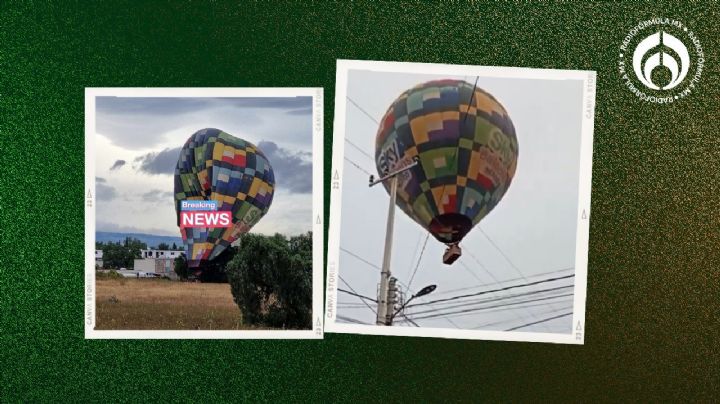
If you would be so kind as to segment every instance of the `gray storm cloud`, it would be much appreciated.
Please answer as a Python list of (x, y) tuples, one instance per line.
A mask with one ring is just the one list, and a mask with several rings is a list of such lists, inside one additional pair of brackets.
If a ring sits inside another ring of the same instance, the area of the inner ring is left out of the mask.
[(170, 191), (162, 191), (157, 189), (153, 189), (145, 193), (140, 196), (143, 201), (148, 202), (165, 202), (173, 200), (174, 193)]
[(100, 177), (96, 183), (96, 196), (97, 200), (104, 201), (108, 201), (113, 199), (117, 196), (117, 192), (115, 188), (107, 184), (105, 180)]
[(167, 148), (159, 152), (151, 152), (134, 159), (136, 170), (152, 175), (169, 174), (174, 174), (175, 165), (176, 167), (181, 147), (175, 148)]
[(310, 153), (293, 151), (282, 148), (272, 141), (262, 141), (258, 144), (258, 148), (263, 152), (270, 162), (275, 173), (276, 186), (280, 189), (285, 189), (293, 193), (312, 193), (312, 162)]
[(131, 150), (142, 150), (165, 142), (169, 131), (199, 125), (197, 130), (204, 126), (227, 127), (220, 124), (227, 121), (242, 122), (243, 127), (262, 138), (288, 133), (287, 127), (311, 129), (311, 121), (305, 118), (312, 112), (312, 97), (248, 97), (226, 98), (209, 97), (197, 98), (169, 97), (98, 97), (96, 103), (97, 118), (96, 131), (109, 139), (117, 146)]
[(119, 169), (125, 165), (127, 161), (123, 160), (116, 160), (116, 161), (110, 168), (111, 172), (112, 171)]

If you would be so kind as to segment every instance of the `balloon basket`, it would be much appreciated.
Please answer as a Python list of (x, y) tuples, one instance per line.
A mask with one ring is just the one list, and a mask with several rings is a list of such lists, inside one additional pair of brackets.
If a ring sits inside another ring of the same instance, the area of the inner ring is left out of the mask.
[(443, 256), (443, 263), (447, 265), (453, 264), (461, 255), (461, 249), (458, 244), (450, 244), (446, 250)]

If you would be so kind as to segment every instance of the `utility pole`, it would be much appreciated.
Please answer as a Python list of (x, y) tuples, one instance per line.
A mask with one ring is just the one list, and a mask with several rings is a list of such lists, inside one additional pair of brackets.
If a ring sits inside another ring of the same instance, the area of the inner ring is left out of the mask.
[(390, 325), (390, 319), (388, 313), (392, 313), (388, 309), (388, 295), (391, 272), (390, 267), (394, 225), (394, 218), (397, 190), (397, 176), (393, 176), (390, 180), (390, 198), (386, 232), (383, 263), (381, 272), (380, 287), (378, 302), (377, 318), (376, 325)]
[(376, 324), (379, 325), (392, 325), (394, 301), (391, 304), (389, 295), (390, 289), (391, 271), (390, 267), (394, 225), (394, 218), (397, 194), (398, 180), (397, 176), (417, 165), (418, 161), (415, 158), (412, 163), (406, 166), (394, 171), (375, 181), (373, 176), (370, 177), (370, 187), (390, 179), (390, 198), (385, 242), (383, 263), (381, 273)]

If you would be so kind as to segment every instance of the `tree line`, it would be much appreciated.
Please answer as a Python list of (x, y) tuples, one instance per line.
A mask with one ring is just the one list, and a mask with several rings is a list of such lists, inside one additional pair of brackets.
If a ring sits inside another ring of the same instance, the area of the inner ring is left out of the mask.
[[(126, 237), (122, 242), (96, 242), (96, 250), (103, 250), (103, 267), (116, 269), (121, 268), (134, 268), (134, 260), (142, 258), (141, 250), (148, 249), (147, 244), (136, 238), (130, 237)], [(152, 249), (163, 250), (181, 250), (174, 242), (171, 246), (164, 242)]]

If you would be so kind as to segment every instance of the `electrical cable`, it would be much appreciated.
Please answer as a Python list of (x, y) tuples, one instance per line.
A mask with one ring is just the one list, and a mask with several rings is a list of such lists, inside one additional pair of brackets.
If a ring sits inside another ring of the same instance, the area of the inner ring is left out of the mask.
[(341, 292), (358, 297), (362, 299), (369, 300), (373, 302), (377, 303), (377, 300), (366, 296), (362, 295), (349, 291), (343, 289), (337, 288), (338, 291)]
[(562, 276), (559, 277), (549, 278), (538, 281), (517, 285), (513, 285), (497, 289), (483, 291), (475, 293), (434, 300), (432, 301), (414, 304), (407, 307), (412, 307), (431, 304), (441, 302), (461, 299), (464, 298), (477, 296), (485, 294), (508, 290), (523, 287), (533, 286), (539, 284), (550, 282), (558, 280), (571, 278), (575, 276), (574, 274), (570, 275)]
[(368, 323), (363, 322), (357, 319), (340, 315), (336, 315), (336, 319), (341, 320), (343, 321), (357, 324), (368, 325)]
[[(448, 317), (452, 315), (456, 316), (463, 314), (474, 314), (477, 312), (487, 309), (503, 307), (510, 306), (522, 303), (528, 303), (541, 301), (545, 301), (558, 298), (571, 296), (574, 294), (570, 293), (568, 294), (564, 294), (525, 300), (520, 302), (513, 302), (489, 306), (480, 307), (476, 308), (470, 308), (451, 312), (447, 312), (431, 314), (425, 315), (426, 316), (414, 317), (418, 320), (440, 317)], [(420, 313), (413, 313), (414, 316), (416, 316)]]
[(404, 313), (401, 312), (400, 314), (409, 322), (415, 326), (416, 327), (420, 327), (415, 321), (410, 318)]
[(571, 312), (567, 312), (569, 313), (566, 313), (548, 318), (533, 322), (524, 324), (519, 326), (510, 328), (503, 331), (512, 331), (529, 326), (547, 322), (556, 319), (568, 316), (574, 314)]
[[(506, 300), (526, 297), (571, 288), (574, 286), (572, 285), (565, 285), (557, 287), (532, 291), (511, 295), (487, 299), (483, 299), (476, 301), (467, 302), (467, 301), (457, 304), (445, 305), (441, 307), (431, 306), (431, 308), (423, 311), (413, 313), (414, 315), (444, 310), (450, 310), (455, 308), (466, 307), (472, 305), (492, 303), (498, 302)], [(451, 302), (445, 302), (439, 304), (446, 304)], [(410, 306), (414, 307), (415, 305)]]
[(368, 153), (364, 151), (364, 150), (348, 139), (346, 137), (345, 141), (361, 153), (366, 156), (373, 161), (375, 161), (375, 159)]
[[(470, 327), (470, 329), (479, 329), (483, 328), (513, 321), (513, 319), (506, 318), (496, 321), (488, 322), (476, 325), (477, 326)], [(562, 307), (558, 309), (553, 309), (544, 311), (538, 314), (541, 315), (547, 315), (558, 311), (572, 309), (572, 305), (573, 301), (572, 299), (560, 302), (557, 303), (570, 303), (570, 307)], [(500, 310), (508, 310), (506, 309), (497, 309)], [(534, 305), (539, 305), (538, 303)]]
[[(523, 278), (517, 277), (518, 278), (507, 279), (494, 283), (488, 283), (465, 287), (453, 289), (445, 290), (434, 294), (435, 296), (448, 294), (473, 289), (480, 287), (484, 287), (497, 285), (503, 283), (513, 282), (516, 281), (523, 280)], [(546, 275), (563, 272), (570, 270), (574, 270), (574, 267), (571, 267), (558, 270), (539, 273), (528, 276), (529, 279), (536, 278), (536, 277)]]
[(347, 161), (355, 167), (364, 173), (369, 176), (372, 176), (372, 174), (368, 171), (363, 168), (358, 164), (346, 157), (344, 157), (344, 160)]
[(353, 100), (348, 96), (347, 95), (346, 99), (362, 112), (369, 118), (378, 125), (380, 125), (380, 123), (374, 118), (365, 110), (361, 107)]
[[(342, 277), (338, 275), (339, 278), (341, 282), (343, 282), (351, 291), (359, 296), (360, 296), (352, 287), (349, 283), (345, 281)], [(360, 300), (364, 303), (365, 303), (368, 308), (376, 315), (378, 315), (377, 314), (376, 310), (371, 307), (365, 300), (361, 298)]]
[[(356, 254), (346, 249), (341, 246), (340, 250), (348, 254), (366, 264), (372, 267), (382, 271), (381, 267), (372, 263)], [(397, 281), (408, 289), (407, 285), (398, 279)]]
[(423, 256), (429, 237), (430, 233), (426, 233), (426, 237), (424, 243), (417, 261), (416, 265), (409, 282), (408, 283), (407, 291), (408, 290), (409, 291), (415, 276), (417, 272)]
[[(476, 314), (479, 312), (483, 312), (488, 309), (492, 309), (502, 307), (512, 306), (523, 303), (530, 303), (556, 299), (572, 296), (572, 293), (566, 293), (566, 294), (541, 297), (515, 302), (505, 303), (489, 306), (477, 307), (454, 311), (441, 313), (429, 314), (415, 318), (419, 320), (422, 320), (430, 318), (455, 316), (456, 317), (464, 315)], [(414, 312), (413, 315), (417, 316), (419, 314)], [(535, 306), (527, 306), (531, 308)]]

